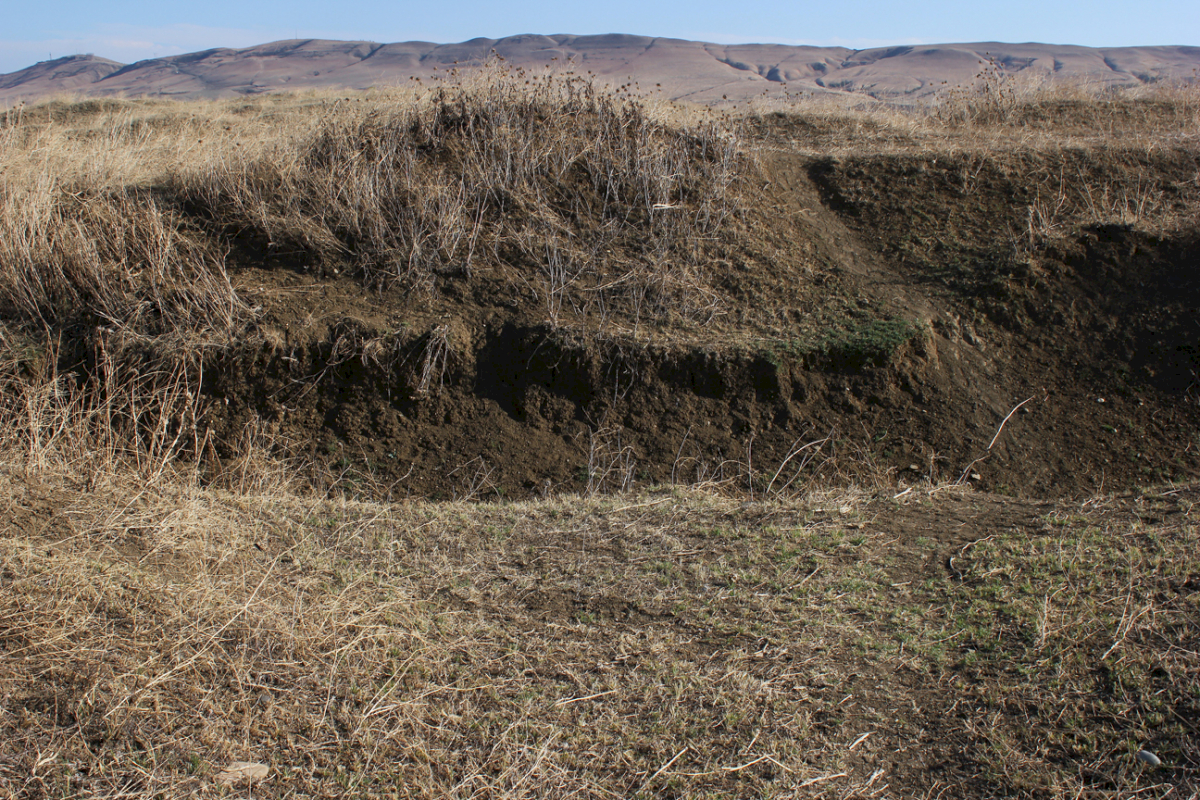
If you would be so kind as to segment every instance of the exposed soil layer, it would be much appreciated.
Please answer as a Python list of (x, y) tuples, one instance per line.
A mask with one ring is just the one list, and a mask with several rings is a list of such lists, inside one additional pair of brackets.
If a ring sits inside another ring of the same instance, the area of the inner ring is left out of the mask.
[[(1091, 151), (1017, 154), (912, 153), (836, 159), (805, 154), (805, 129), (784, 118), (766, 122), (758, 158), (762, 188), (749, 195), (741, 232), (713, 248), (711, 268), (724, 295), (723, 315), (693, 327), (598, 330), (578, 320), (547, 321), (544, 297), (488, 273), (446, 277), (430, 294), (368, 290), (332, 271), (276, 259), (251, 243), (237, 248), (231, 274), (245, 296), (262, 307), (259, 341), (207, 368), (205, 390), (216, 401), (209, 419), (219, 441), (231, 441), (251, 422), (342, 476), (399, 494), (441, 497), (609, 488), (635, 483), (731, 479), (758, 490), (792, 479), (860, 478), (892, 469), (905, 479), (962, 479), (992, 490), (1046, 496), (1073, 495), (1193, 476), (1200, 472), (1200, 244), (1195, 223), (1197, 156), (1187, 151), (1137, 155)], [(1079, 174), (1093, 201), (1062, 175)]]

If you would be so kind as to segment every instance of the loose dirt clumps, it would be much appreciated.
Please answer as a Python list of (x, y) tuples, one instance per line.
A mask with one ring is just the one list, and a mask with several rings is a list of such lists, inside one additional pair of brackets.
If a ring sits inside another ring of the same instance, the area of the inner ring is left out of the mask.
[[(903, 153), (831, 160), (777, 147), (784, 117), (762, 134), (756, 177), (767, 187), (759, 195), (744, 188), (742, 216), (729, 222), (708, 273), (721, 297), (720, 312), (702, 324), (659, 317), (630, 329), (628, 316), (600, 322), (579, 294), (554, 323), (537, 304), (538, 291), (496, 279), (442, 277), (434, 294), (367, 292), (346, 280), (260, 266), (244, 274), (262, 308), (259, 325), (284, 338), (270, 347), (248, 346), (208, 373), (206, 388), (219, 402), (210, 420), (222, 440), (256, 419), (331, 467), (402, 494), (450, 497), (471, 493), (519, 495), (679, 480), (736, 479), (747, 490), (766, 483), (797, 447), (813, 445), (802, 462), (824, 478), (886, 471), (909, 480), (961, 480), (1006, 492), (1059, 496), (1185, 477), (1200, 468), (1197, 253), (1193, 219), (1195, 154), (1186, 148), (1154, 157), (1082, 153)], [(1100, 209), (1095, 195), (1133, 204), (1128, 185), (1142, 185), (1143, 206)], [(1060, 178), (1068, 170), (1084, 175), (1084, 189)]]

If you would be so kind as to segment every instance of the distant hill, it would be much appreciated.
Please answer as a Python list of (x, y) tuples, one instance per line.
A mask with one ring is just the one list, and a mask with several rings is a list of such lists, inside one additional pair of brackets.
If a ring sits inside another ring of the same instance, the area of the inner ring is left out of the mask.
[(989, 59), (1001, 68), (1037, 82), (1081, 81), (1100, 86), (1131, 86), (1175, 79), (1195, 80), (1200, 72), (1200, 47), (1176, 46), (1097, 48), (1064, 45), (984, 43), (900, 46), (865, 50), (769, 44), (727, 45), (620, 34), (586, 36), (524, 35), (451, 44), (412, 42), (387, 44), (325, 40), (289, 40), (240, 49), (221, 48), (124, 65), (89, 54), (50, 60), (0, 77), (0, 106), (40, 99), (59, 93), (90, 96), (221, 97), (310, 88), (360, 89), (434, 79), (452, 67), (479, 64), (494, 53), (519, 67), (568, 66), (618, 84), (633, 82), (643, 91), (662, 91), (666, 97), (704, 103), (737, 102), (765, 94), (773, 96), (811, 92), (858, 92), (881, 98), (919, 98), (971, 82)]
[(15, 98), (20, 99), (64, 92), (89, 91), (105, 78), (120, 70), (124, 65), (118, 62), (90, 55), (75, 55), (39, 63), (19, 71), (0, 75), (0, 98), (8, 99)]

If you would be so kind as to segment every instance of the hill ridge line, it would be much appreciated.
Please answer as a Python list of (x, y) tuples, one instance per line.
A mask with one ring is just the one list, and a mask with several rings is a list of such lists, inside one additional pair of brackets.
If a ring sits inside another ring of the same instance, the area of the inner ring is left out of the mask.
[(242, 48), (215, 48), (123, 64), (95, 55), (71, 55), (0, 75), (0, 105), (36, 101), (67, 93), (86, 96), (208, 98), (311, 89), (359, 90), (438, 78), (444, 67), (476, 65), (496, 54), (515, 67), (560, 69), (571, 63), (603, 81), (632, 82), (660, 89), (667, 99), (689, 98), (702, 103), (742, 102), (754, 97), (786, 98), (800, 94), (853, 94), (879, 99), (922, 99), (973, 82), (989, 61), (1009, 75), (1020, 75), (1034, 83), (1085, 82), (1118, 88), (1168, 81), (1194, 81), (1200, 73), (1200, 47), (1181, 45), (1107, 48), (1031, 43), (1012, 44), (997, 42), (894, 45), (859, 50), (845, 47), (762, 43), (725, 44), (629, 34), (521, 34), (497, 39), (481, 37), (454, 44), (417, 41), (385, 43), (361, 40), (289, 39)]

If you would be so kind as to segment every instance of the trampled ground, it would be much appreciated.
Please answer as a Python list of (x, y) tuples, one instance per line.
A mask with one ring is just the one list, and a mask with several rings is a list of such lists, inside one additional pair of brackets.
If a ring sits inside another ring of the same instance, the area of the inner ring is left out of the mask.
[(1195, 515), (1200, 454), (1199, 101), (1185, 93), (1146, 100), (1046, 97), (1029, 104), (985, 93), (927, 114), (808, 107), (746, 118), (646, 104), (584, 83), (502, 72), (455, 94), (279, 97), (222, 105), (115, 101), (34, 108), (0, 129), (5, 175), (0, 236), (0, 792), (22, 797), (212, 796), (591, 797), (1192, 797), (1200, 788), (1200, 545)]
[[(253, 787), (253, 796), (550, 797), (1075, 797), (1192, 796), (1199, 787), (1200, 562), (1193, 488), (1068, 503), (1015, 500), (963, 489), (918, 489), (902, 495), (824, 492), (793, 501), (746, 502), (695, 489), (517, 503), (368, 504), (212, 494), (91, 497), (50, 485), (26, 484), (5, 472), (6, 517), (15, 521), (3, 543), (3, 703), (0, 788), (21, 797), (222, 795), (218, 777), (233, 762), (265, 763), (271, 772)], [(1134, 757), (1144, 747), (1163, 762), (1152, 770)]]

